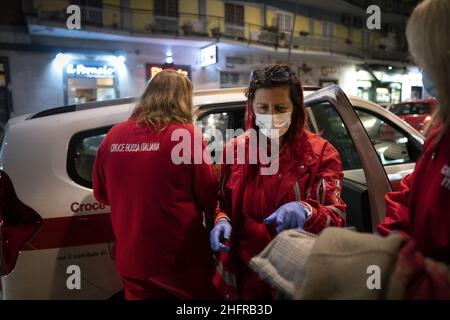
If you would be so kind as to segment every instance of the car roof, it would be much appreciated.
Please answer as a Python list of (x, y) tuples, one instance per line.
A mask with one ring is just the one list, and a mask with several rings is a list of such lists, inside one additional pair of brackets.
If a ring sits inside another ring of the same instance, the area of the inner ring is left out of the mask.
[(233, 102), (244, 102), (248, 99), (245, 96), (245, 88), (241, 87), (239, 88), (222, 89), (214, 90), (209, 90), (195, 91), (194, 94), (193, 101), (195, 106), (207, 105), (215, 103), (219, 104)]
[[(206, 105), (214, 103), (219, 104), (223, 103), (236, 102), (246, 102), (247, 100), (245, 93), (246, 87), (242, 87), (238, 88), (224, 89), (212, 90), (196, 91), (194, 94), (194, 105), (197, 106)], [(319, 89), (319, 87), (305, 86), (304, 89), (304, 95), (306, 96), (311, 93)]]
[[(248, 99), (245, 96), (246, 87), (241, 87), (237, 88), (220, 89), (200, 90), (194, 91), (193, 102), (195, 106), (205, 105), (214, 103), (219, 104), (233, 102), (244, 102)], [(76, 105), (68, 105), (44, 110), (27, 116), (26, 119), (28, 120), (60, 114), (73, 112), (90, 109), (123, 105), (137, 102), (139, 98), (133, 97), (128, 98), (123, 98), (101, 101), (92, 102)], [(304, 86), (305, 95), (321, 88), (319, 87), (311, 86)]]
[[(47, 122), (44, 118), (55, 116), (71, 119), (84, 119), (94, 117), (100, 117), (106, 114), (114, 114), (114, 117), (119, 117), (119, 114), (124, 114), (128, 118), (137, 102), (138, 98), (124, 98), (104, 101), (93, 102), (77, 105), (70, 105), (46, 110), (30, 115), (21, 116), (10, 119), (9, 124), (15, 124), (33, 119), (40, 119), (43, 121), (42, 125)], [(193, 99), (196, 107), (206, 106), (213, 104), (227, 104), (234, 103), (243, 104), (247, 99), (245, 96), (245, 87), (239, 88), (207, 90), (195, 91)], [(368, 110), (375, 111), (389, 119), (397, 118), (394, 114), (377, 104), (356, 96), (347, 95), (353, 106), (359, 107)], [(399, 123), (397, 124), (416, 136), (420, 134), (406, 123)], [(304, 86), (304, 93), (305, 97), (319, 89), (318, 87)], [(88, 112), (75, 112), (77, 111), (90, 111)]]

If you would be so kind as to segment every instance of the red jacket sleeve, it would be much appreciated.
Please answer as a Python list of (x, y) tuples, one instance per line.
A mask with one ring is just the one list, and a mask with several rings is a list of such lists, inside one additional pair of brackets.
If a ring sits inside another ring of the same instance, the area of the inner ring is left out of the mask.
[(450, 283), (449, 266), (445, 264), (423, 256), (414, 241), (408, 240), (399, 253), (393, 273), (393, 279), (399, 283), (398, 287), (405, 287), (403, 299), (422, 300), (428, 299), (433, 300), (446, 300), (450, 299)]
[[(411, 189), (413, 185), (416, 169), (411, 174), (402, 179), (399, 190), (394, 192), (387, 193), (385, 197), (386, 201), (386, 211), (383, 223), (377, 226), (377, 230), (380, 235), (385, 236), (389, 234), (393, 231), (397, 231), (404, 236), (409, 237), (412, 231), (410, 218), (409, 201)], [(431, 132), (424, 145), (422, 154), (416, 164), (416, 168), (420, 161), (421, 162), (426, 151), (433, 147), (434, 142), (442, 127), (438, 126)]]
[(199, 209), (205, 213), (205, 217), (208, 223), (213, 219), (217, 204), (218, 190), (218, 181), (210, 156), (206, 143), (203, 139), (202, 145), (203, 161), (199, 164), (193, 164), (193, 171), (192, 186), (197, 205), (199, 206)]
[(305, 205), (309, 205), (312, 210), (312, 214), (305, 223), (304, 230), (314, 233), (318, 233), (328, 226), (344, 226), (346, 215), (346, 204), (341, 198), (343, 174), (342, 164), (338, 152), (331, 144), (327, 143), (317, 172), (313, 182), (311, 190), (307, 196), (306, 200), (301, 202)]
[(229, 221), (231, 220), (232, 216), (231, 192), (227, 186), (228, 182), (230, 178), (232, 169), (232, 165), (226, 163), (227, 154), (233, 154), (235, 164), (237, 161), (236, 155), (234, 152), (234, 147), (238, 140), (232, 140), (226, 144), (221, 155), (222, 157), (221, 165), (220, 169), (219, 192), (219, 196), (215, 214), (214, 224), (221, 219), (226, 219)]
[(389, 235), (394, 230), (404, 235), (411, 235), (411, 229), (409, 211), (409, 201), (410, 189), (412, 184), (414, 173), (412, 173), (401, 180), (399, 191), (391, 192), (387, 193), (385, 197), (386, 201), (386, 214), (383, 223), (377, 226), (377, 230), (380, 235), (385, 236)]
[(106, 188), (106, 181), (103, 168), (104, 162), (104, 151), (105, 139), (101, 144), (97, 152), (97, 155), (94, 164), (93, 172), (92, 177), (92, 181), (94, 196), (98, 202), (109, 205), (109, 201)]
[(219, 200), (216, 209), (214, 223), (221, 219), (226, 219), (230, 221), (231, 215), (231, 195), (226, 187), (228, 180), (230, 176), (230, 166), (226, 164), (222, 164), (221, 167), (220, 188), (219, 189)]

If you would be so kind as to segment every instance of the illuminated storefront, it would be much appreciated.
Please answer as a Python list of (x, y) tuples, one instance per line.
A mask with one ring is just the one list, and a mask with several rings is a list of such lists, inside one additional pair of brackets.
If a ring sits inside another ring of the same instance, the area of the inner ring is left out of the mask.
[(386, 66), (379, 67), (368, 67), (360, 68), (357, 72), (357, 95), (365, 99), (373, 101), (380, 104), (392, 104), (407, 100), (408, 99), (418, 99), (422, 98), (422, 79), (420, 70), (417, 68), (413, 68)]
[(71, 62), (66, 65), (64, 75), (65, 75), (66, 93), (65, 99), (68, 104), (75, 104), (113, 99), (117, 98), (119, 96), (117, 87), (116, 70), (114, 66), (105, 62), (94, 61), (96, 62)]
[(370, 69), (364, 70), (362, 69), (357, 72), (357, 95), (365, 99), (381, 104), (399, 103), (402, 99), (402, 88), (403, 74), (397, 71), (391, 72), (386, 72), (382, 70), (376, 70)]

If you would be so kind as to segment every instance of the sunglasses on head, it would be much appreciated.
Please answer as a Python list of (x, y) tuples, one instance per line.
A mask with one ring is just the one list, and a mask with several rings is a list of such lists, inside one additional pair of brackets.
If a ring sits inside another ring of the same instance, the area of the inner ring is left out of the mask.
[(268, 81), (279, 82), (285, 82), (289, 81), (293, 79), (295, 74), (292, 70), (288, 69), (279, 69), (275, 70), (255, 70), (252, 74), (252, 81), (254, 81), (257, 85)]

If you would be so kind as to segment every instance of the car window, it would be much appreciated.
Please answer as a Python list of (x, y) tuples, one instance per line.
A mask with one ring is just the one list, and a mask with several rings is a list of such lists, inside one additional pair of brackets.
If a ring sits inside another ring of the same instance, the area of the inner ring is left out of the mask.
[(69, 143), (67, 163), (67, 170), (69, 177), (82, 186), (90, 188), (92, 187), (92, 172), (94, 163), (98, 148), (111, 127), (105, 127), (97, 129), (85, 131), (75, 134), (72, 138)]
[[(107, 127), (84, 131), (76, 134), (72, 137), (69, 143), (67, 162), (67, 171), (71, 179), (75, 182), (85, 187), (92, 188), (92, 174), (93, 166), (98, 148), (111, 127)], [(199, 124), (205, 136), (207, 143), (210, 144), (214, 138), (211, 134), (211, 131), (205, 129), (215, 129), (220, 131), (225, 139), (226, 129), (231, 128), (244, 128), (244, 109), (242, 106), (241, 110), (234, 108), (234, 110), (213, 112), (205, 113), (199, 120)], [(223, 145), (217, 148), (216, 150), (223, 150)], [(210, 154), (214, 160), (215, 153)]]
[[(340, 117), (335, 108), (329, 102), (318, 105), (314, 105), (313, 108), (307, 107), (309, 129), (313, 132), (318, 133), (335, 147), (340, 154), (344, 170), (361, 169), (362, 166), (352, 140), (347, 131)], [(241, 110), (223, 111), (205, 114), (199, 118), (201, 127), (205, 137), (207, 144), (211, 144), (215, 138), (211, 136), (211, 129), (216, 129), (220, 131), (225, 139), (225, 130), (228, 128), (238, 129), (244, 127), (244, 109)], [(215, 155), (214, 150), (210, 150), (213, 159)], [(215, 150), (222, 150), (223, 146), (221, 146)], [(228, 141), (232, 137), (227, 137)]]
[(421, 151), (411, 136), (402, 130), (388, 122), (378, 114), (368, 112), (360, 109), (355, 110), (367, 132), (383, 165), (392, 165), (416, 162)]
[(398, 105), (394, 105), (390, 107), (390, 109), (388, 110), (397, 115), (406, 115), (411, 114), (410, 105), (411, 104), (400, 104)]
[[(202, 131), (207, 144), (210, 145), (214, 142), (217, 144), (216, 150), (222, 150), (224, 146), (223, 143), (224, 140), (218, 141), (214, 141), (216, 134), (214, 131), (216, 130), (221, 133), (223, 139), (226, 139), (226, 129), (231, 128), (231, 119), (232, 115), (231, 112), (221, 112), (217, 113), (211, 113), (207, 115), (200, 119), (200, 127)], [(211, 149), (211, 157), (220, 156), (215, 154), (215, 151)]]
[(426, 103), (416, 103), (412, 105), (412, 113), (415, 114), (430, 114), (431, 112), (431, 108), (430, 104)]
[(355, 108), (338, 86), (320, 89), (305, 99), (305, 104), (308, 108), (309, 124), (310, 130), (319, 134), (333, 145), (339, 153), (344, 170), (344, 177), (342, 193), (342, 199), (347, 203), (347, 225), (366, 232), (373, 232), (378, 224), (384, 219), (385, 205), (384, 195), (391, 190), (390, 182), (369, 136), (355, 111)]
[(339, 152), (343, 167), (343, 170), (361, 169), (362, 167), (359, 157), (352, 140), (342, 120), (334, 106), (327, 102), (322, 103), (310, 106), (306, 109), (308, 116), (308, 126), (311, 131), (318, 134), (332, 144), (337, 150)]
[(426, 103), (403, 103), (405, 104), (400, 104), (391, 106), (389, 110), (395, 114), (399, 115), (422, 114), (430, 114), (431, 112), (431, 108), (430, 104)]
[[(222, 142), (227, 142), (234, 137), (226, 135), (226, 129), (244, 129), (244, 107), (239, 109), (233, 108), (229, 110), (221, 108), (214, 111), (214, 107), (210, 107), (213, 111), (206, 112), (199, 117), (197, 125), (199, 125), (202, 130), (206, 142), (210, 147), (211, 156), (214, 160), (219, 158), (221, 156), (215, 152), (221, 152), (224, 146)], [(216, 133), (213, 130), (218, 130), (222, 134), (223, 140), (214, 142)], [(215, 142), (215, 146), (212, 149), (212, 143)]]
[(234, 123), (233, 128), (238, 129), (243, 129), (244, 131), (245, 123), (245, 111), (243, 107), (242, 110), (235, 110), (234, 113)]

